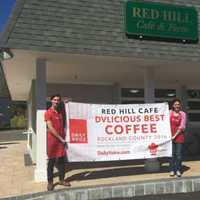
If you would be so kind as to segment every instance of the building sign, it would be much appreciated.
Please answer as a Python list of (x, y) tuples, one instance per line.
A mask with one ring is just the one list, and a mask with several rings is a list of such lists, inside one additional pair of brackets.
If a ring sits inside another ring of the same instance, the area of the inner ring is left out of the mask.
[(195, 42), (198, 41), (198, 15), (196, 10), (192, 7), (180, 6), (168, 4), (136, 1), (127, 1), (125, 8), (125, 27), (127, 35), (134, 36), (145, 37), (145, 36), (149, 37), (181, 40), (184, 41), (191, 41)]

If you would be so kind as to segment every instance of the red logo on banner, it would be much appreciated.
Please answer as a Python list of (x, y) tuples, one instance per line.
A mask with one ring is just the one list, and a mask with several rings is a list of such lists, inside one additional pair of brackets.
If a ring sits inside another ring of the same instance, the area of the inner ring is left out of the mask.
[(87, 133), (87, 122), (86, 120), (78, 119), (70, 119), (69, 121), (70, 137), (70, 143), (86, 143), (88, 142)]
[(150, 151), (151, 155), (156, 155), (157, 153), (158, 144), (157, 146), (155, 143), (150, 143), (152, 144), (148, 146), (148, 147)]

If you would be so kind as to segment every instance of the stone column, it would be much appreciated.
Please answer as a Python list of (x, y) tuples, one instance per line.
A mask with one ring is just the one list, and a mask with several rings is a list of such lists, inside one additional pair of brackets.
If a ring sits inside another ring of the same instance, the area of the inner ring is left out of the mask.
[[(155, 81), (154, 72), (154, 68), (150, 67), (146, 68), (145, 67), (144, 76), (144, 97), (145, 103), (154, 103), (155, 101)], [(160, 164), (157, 158), (153, 158), (151, 159), (147, 159), (145, 162), (145, 169), (150, 172), (155, 172), (160, 170)]]
[(36, 117), (36, 162), (35, 177), (34, 177), (36, 182), (46, 181), (47, 179), (47, 163), (46, 142), (47, 139), (46, 134), (46, 124), (44, 120), (44, 113), (46, 110), (46, 60), (44, 59), (37, 59), (36, 62), (36, 71), (35, 92), (35, 97)]
[(145, 68), (144, 73), (144, 97), (145, 103), (154, 103), (155, 101), (155, 91), (154, 70), (151, 66), (151, 68), (149, 67), (150, 68)]
[(183, 109), (186, 113), (187, 110), (187, 90), (186, 86), (179, 84), (178, 83), (176, 90), (176, 97), (181, 100)]
[(118, 104), (120, 104), (121, 96), (121, 92), (120, 88), (121, 90), (119, 83), (115, 82), (117, 83), (114, 83), (113, 88), (113, 103)]

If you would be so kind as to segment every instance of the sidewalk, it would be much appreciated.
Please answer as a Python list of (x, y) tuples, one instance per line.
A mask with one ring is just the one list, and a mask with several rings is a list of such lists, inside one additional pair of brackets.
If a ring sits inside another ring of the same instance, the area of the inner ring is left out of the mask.
[[(35, 165), (26, 165), (26, 136), (22, 135), (19, 131), (15, 132), (11, 131), (12, 132), (4, 132), (3, 135), (0, 131), (0, 159), (1, 163), (0, 168), (0, 198), (16, 196), (35, 193), (42, 192), (46, 191), (46, 183), (34, 183), (33, 178)], [(138, 162), (132, 161), (122, 161), (118, 162), (90, 163), (77, 163), (69, 164), (67, 169), (66, 178), (71, 181), (71, 188), (77, 188), (91, 186), (98, 186), (110, 184), (124, 183), (124, 184), (132, 182), (139, 181), (162, 180), (169, 179), (168, 167), (168, 163), (162, 163), (161, 169), (159, 173), (149, 173), (145, 171), (143, 164)], [(200, 160), (192, 161), (183, 161), (184, 168), (184, 172), (183, 177), (200, 177)], [(57, 185), (55, 187), (55, 191), (64, 187)], [(58, 180), (56, 176), (55, 181), (55, 185)], [(176, 178), (169, 178), (172, 179), (178, 179)]]

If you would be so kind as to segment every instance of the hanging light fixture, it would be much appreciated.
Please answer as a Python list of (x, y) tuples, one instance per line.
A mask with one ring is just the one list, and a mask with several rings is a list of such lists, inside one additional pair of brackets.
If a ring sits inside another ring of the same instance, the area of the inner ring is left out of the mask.
[(0, 60), (4, 60), (11, 59), (13, 56), (12, 51), (11, 53), (10, 49), (4, 48), (0, 48)]

